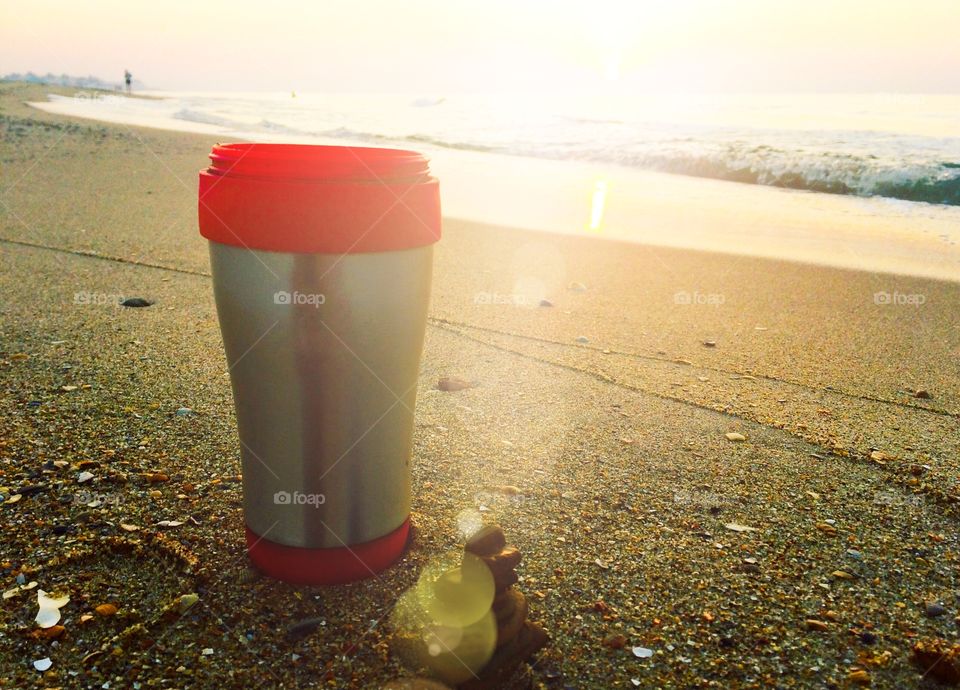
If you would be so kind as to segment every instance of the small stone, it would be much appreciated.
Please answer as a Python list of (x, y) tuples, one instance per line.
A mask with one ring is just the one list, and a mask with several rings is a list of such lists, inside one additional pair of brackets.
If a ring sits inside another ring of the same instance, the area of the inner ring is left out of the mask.
[(467, 551), (479, 556), (491, 556), (501, 552), (506, 545), (505, 536), (501, 528), (497, 525), (485, 525), (468, 539), (465, 546)]
[(111, 616), (117, 613), (117, 608), (114, 604), (105, 603), (95, 607), (95, 612), (99, 615), (106, 617)]
[(637, 646), (632, 648), (632, 652), (635, 657), (640, 658), (649, 658), (653, 656), (653, 650), (641, 646)]
[(589, 339), (586, 337), (581, 335), (581, 336), (576, 337), (576, 342), (583, 344), (589, 343)]
[(77, 481), (79, 483), (84, 483), (90, 480), (94, 477), (93, 473), (87, 471), (83, 471), (78, 474)]
[(120, 304), (125, 307), (142, 308), (153, 306), (154, 302), (138, 297), (124, 299)]
[(160, 483), (169, 481), (169, 477), (166, 473), (160, 472), (155, 472), (153, 473), (148, 473), (146, 476), (147, 481), (150, 483)]
[(539, 306), (544, 307), (554, 307), (554, 303), (547, 299), (543, 299), (539, 302)]
[(30, 636), (38, 640), (49, 640), (59, 638), (65, 631), (65, 627), (62, 625), (55, 625), (48, 628), (37, 628), (30, 633)]
[(310, 635), (317, 630), (317, 628), (323, 625), (325, 621), (321, 618), (315, 617), (310, 617), (295, 622), (287, 626), (286, 633), (287, 637), (292, 640), (300, 640)]
[(856, 669), (849, 672), (847, 676), (848, 681), (854, 684), (867, 686), (871, 684), (871, 678), (869, 672), (863, 669)]
[(602, 642), (603, 646), (613, 649), (623, 649), (627, 643), (627, 638), (621, 634), (610, 634), (605, 637)]
[(836, 570), (831, 573), (831, 576), (837, 579), (850, 580), (856, 579), (854, 575), (846, 571), (840, 570)]
[(446, 392), (454, 392), (472, 388), (475, 384), (457, 377), (443, 377), (438, 380), (437, 389)]
[(947, 609), (939, 603), (931, 602), (926, 604), (925, 611), (926, 616), (930, 618), (934, 618), (942, 616), (947, 613)]
[(48, 657), (36, 660), (32, 663), (34, 667), (37, 671), (44, 672), (50, 669), (52, 665), (52, 660)]
[(195, 415), (195, 412), (191, 408), (185, 407), (179, 407), (175, 412), (176, 416), (184, 417), (191, 416)]
[(755, 532), (759, 530), (757, 528), (744, 525), (736, 523), (727, 523), (723, 525), (727, 529), (731, 531), (740, 533)]
[(712, 340), (707, 340), (703, 341), (703, 346), (710, 348), (716, 347), (716, 341)]
[(185, 594), (180, 596), (177, 601), (177, 609), (182, 615), (199, 601), (199, 596), (195, 593), (188, 594)]
[(725, 437), (729, 440), (735, 442), (741, 442), (746, 441), (746, 437), (742, 434), (735, 432), (730, 432), (725, 434)]
[(579, 293), (586, 292), (587, 288), (583, 283), (574, 281), (568, 285), (568, 290)]
[(824, 632), (829, 630), (829, 624), (823, 621), (818, 620), (814, 619), (806, 619), (805, 624), (808, 630)]
[(62, 385), (60, 388), (61, 391), (66, 392), (70, 392), (74, 391), (78, 389), (78, 386), (74, 385)]
[(875, 644), (877, 640), (877, 636), (873, 633), (869, 631), (863, 631), (859, 634), (859, 638), (862, 644), (869, 646)]
[(481, 557), (482, 559), (489, 568), (495, 579), (504, 579), (508, 571), (515, 569), (521, 561), (522, 555), (520, 551), (514, 546), (507, 546), (495, 555)]
[(923, 389), (919, 389), (914, 392), (914, 397), (920, 399), (931, 399), (932, 395), (927, 391)]

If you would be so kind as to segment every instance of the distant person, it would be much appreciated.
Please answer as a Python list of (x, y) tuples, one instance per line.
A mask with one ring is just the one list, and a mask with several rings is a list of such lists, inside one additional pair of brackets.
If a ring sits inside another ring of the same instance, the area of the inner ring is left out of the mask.
[(127, 70), (125, 70), (124, 75), (125, 82), (126, 88), (126, 92), (130, 94), (131, 90), (132, 74)]

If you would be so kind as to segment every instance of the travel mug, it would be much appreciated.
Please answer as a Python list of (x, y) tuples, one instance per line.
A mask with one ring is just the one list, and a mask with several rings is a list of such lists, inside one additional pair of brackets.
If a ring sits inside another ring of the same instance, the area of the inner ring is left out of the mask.
[(294, 583), (331, 584), (367, 578), (394, 562), (404, 550), (409, 530), (410, 462), (417, 380), (430, 292), (433, 244), (440, 238), (439, 188), (424, 157), (411, 151), (356, 147), (245, 143), (215, 145), (210, 156), (212, 164), (199, 175), (199, 228), (209, 245), (215, 300), (232, 385), (240, 443), (247, 545), (252, 562), (269, 576)]

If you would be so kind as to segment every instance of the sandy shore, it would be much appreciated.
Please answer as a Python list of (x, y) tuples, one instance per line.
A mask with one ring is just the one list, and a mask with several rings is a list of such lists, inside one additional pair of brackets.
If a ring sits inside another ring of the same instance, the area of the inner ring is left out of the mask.
[[(32, 110), (21, 102), (43, 98), (44, 89), (6, 83), (0, 86), (0, 141), (1, 368), (5, 395), (0, 397), (1, 589), (14, 589), (19, 574), (42, 589), (69, 591), (59, 640), (34, 639), (35, 590), (17, 593), (0, 603), (0, 687), (279, 687), (375, 687), (406, 672), (388, 648), (390, 607), (428, 561), (459, 545), (456, 516), (468, 508), (500, 522), (524, 555), (519, 586), (531, 600), (531, 617), (549, 629), (553, 643), (534, 662), (536, 687), (847, 687), (867, 674), (875, 687), (916, 687), (930, 681), (909, 659), (917, 639), (957, 640), (960, 609), (960, 283), (528, 232), (448, 220), (436, 255), (434, 292), (419, 390), (413, 467), (415, 544), (401, 562), (377, 578), (339, 588), (292, 587), (256, 576), (244, 558), (239, 459), (230, 391), (209, 281), (206, 248), (196, 229), (196, 175), (213, 141), (208, 137), (73, 120)], [(477, 381), (477, 387), (449, 394), (435, 389), (441, 375)], [(117, 295), (156, 300), (148, 309), (124, 309), (110, 301)], [(318, 618), (314, 632), (294, 639), (289, 624)], [(103, 602), (119, 607), (113, 616), (91, 614)], [(615, 650), (603, 642), (622, 633), (627, 646)], [(54, 665), (43, 675), (32, 664), (46, 656)], [(654, 650), (651, 658), (634, 657), (633, 645)]]

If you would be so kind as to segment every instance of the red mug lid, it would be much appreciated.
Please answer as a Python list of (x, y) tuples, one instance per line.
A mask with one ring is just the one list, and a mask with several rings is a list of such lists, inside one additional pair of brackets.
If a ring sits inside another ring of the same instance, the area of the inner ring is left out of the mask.
[(440, 238), (439, 185), (430, 175), (427, 158), (414, 151), (382, 148), (288, 144), (232, 143), (213, 146), (210, 167), (199, 173), (199, 232), (211, 241), (253, 249), (301, 253), (350, 253), (391, 251), (433, 244)]

